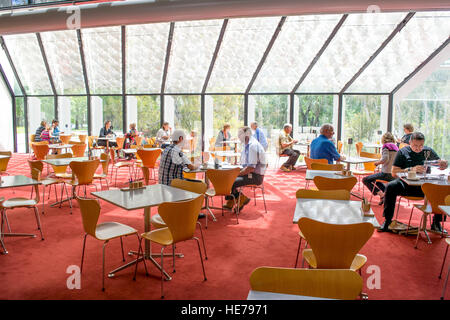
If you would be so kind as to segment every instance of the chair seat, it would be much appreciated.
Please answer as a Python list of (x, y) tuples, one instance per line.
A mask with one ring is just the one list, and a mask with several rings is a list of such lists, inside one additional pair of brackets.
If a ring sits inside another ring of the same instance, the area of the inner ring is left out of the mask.
[(152, 216), (150, 220), (151, 224), (157, 229), (163, 228), (167, 227), (167, 226), (159, 214), (156, 214)]
[(170, 228), (164, 227), (166, 228), (161, 228), (150, 232), (144, 233), (140, 236), (143, 238), (157, 243), (161, 245), (166, 246), (170, 245), (174, 242), (173, 241), (172, 235), (169, 229)]
[(62, 181), (54, 179), (48, 178), (40, 180), (41, 184), (45, 186), (54, 184), (59, 183), (63, 182)]
[(129, 226), (120, 223), (114, 222), (107, 222), (97, 225), (96, 230), (96, 237), (100, 240), (108, 240), (123, 236), (130, 235), (138, 232), (137, 231), (137, 230)]
[(102, 173), (103, 174), (94, 174), (94, 179), (98, 179), (107, 178), (107, 175)]
[(71, 179), (72, 177), (72, 173), (58, 173), (54, 175), (56, 176), (55, 177), (63, 179)]
[(31, 207), (36, 205), (37, 204), (36, 200), (32, 199), (22, 198), (12, 198), (7, 200), (2, 203), (2, 206), (6, 208), (25, 207)]
[(118, 162), (114, 164), (114, 167), (118, 168), (128, 166), (133, 166), (133, 162)]
[(374, 174), (374, 171), (364, 170), (356, 170), (351, 172), (353, 173), (351, 174), (358, 175), (369, 175)]
[[(367, 259), (368, 258), (363, 255), (357, 254), (352, 262), (351, 266), (350, 267), (351, 270), (356, 271), (362, 267), (366, 263)], [(302, 253), (305, 259), (311, 267), (312, 268), (317, 268), (317, 264), (316, 259), (312, 250), (313, 249), (304, 249)]]
[(412, 201), (415, 201), (424, 200), (424, 197), (420, 197), (408, 196), (402, 196), (402, 198)]
[[(428, 204), (425, 206), (421, 204), (415, 204), (414, 207), (418, 208), (420, 210), (425, 213), (430, 214), (432, 213), (432, 208), (430, 204)], [(413, 199), (408, 199), (411, 200)], [(422, 199), (417, 199), (420, 200)]]
[(205, 196), (206, 195), (210, 197), (214, 197), (216, 194), (214, 189), (209, 189), (205, 192)]

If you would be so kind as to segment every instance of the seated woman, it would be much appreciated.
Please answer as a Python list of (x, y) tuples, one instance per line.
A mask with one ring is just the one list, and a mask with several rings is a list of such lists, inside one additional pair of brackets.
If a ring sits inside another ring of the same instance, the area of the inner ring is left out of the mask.
[(223, 129), (219, 131), (218, 135), (216, 139), (215, 146), (218, 147), (226, 147), (226, 144), (222, 143), (228, 141), (232, 140), (231, 139), (230, 128), (231, 127), (230, 124), (224, 124)]
[(49, 126), (46, 126), (44, 130), (41, 132), (40, 137), (40, 141), (48, 141), (50, 144), (50, 130)]
[(169, 122), (164, 122), (162, 126), (158, 131), (156, 135), (156, 142), (160, 147), (164, 149), (166, 147), (170, 145), (170, 141), (171, 129), (169, 125)]
[(411, 136), (414, 131), (414, 128), (412, 124), (408, 123), (406, 125), (405, 123), (403, 127), (404, 129), (404, 133), (405, 133), (403, 137), (402, 138), (397, 140), (397, 144), (404, 143), (409, 145)]
[(37, 129), (35, 133), (35, 136), (34, 141), (36, 142), (40, 142), (41, 140), (41, 134), (46, 128), (47, 124), (45, 120), (42, 120), (39, 127)]
[[(99, 134), (99, 138), (110, 137), (115, 136), (115, 134), (112, 130), (112, 124), (110, 120), (107, 120), (105, 123), (103, 129), (102, 127)], [(107, 146), (107, 140), (99, 139), (98, 138), (97, 145), (100, 146)], [(117, 147), (117, 143), (113, 141), (109, 141), (109, 147)]]
[(395, 138), (390, 132), (386, 132), (381, 139), (382, 144), (383, 142), (382, 151), (382, 156), (380, 160), (374, 163), (376, 165), (382, 165), (381, 172), (363, 178), (363, 182), (366, 187), (375, 195), (380, 195), (381, 200), (380, 205), (384, 203), (384, 197), (385, 185), (377, 181), (375, 189), (374, 187), (376, 179), (381, 180), (390, 181), (395, 180), (391, 173), (393, 162), (399, 149), (395, 143)]
[(58, 143), (60, 142), (59, 135), (60, 137), (59, 122), (59, 121), (55, 119), (52, 121), (52, 125), (50, 129), (50, 138), (53, 142)]
[(128, 148), (132, 145), (136, 145), (136, 140), (135, 138), (139, 135), (137, 129), (136, 130), (136, 125), (135, 123), (131, 123), (129, 127), (130, 129), (130, 130), (125, 136), (125, 144), (124, 148)]

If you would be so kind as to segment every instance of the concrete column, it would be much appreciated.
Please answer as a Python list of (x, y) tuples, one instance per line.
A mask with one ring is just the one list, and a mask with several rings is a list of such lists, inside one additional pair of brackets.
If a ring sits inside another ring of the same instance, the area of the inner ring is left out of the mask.
[[(29, 134), (34, 134), (36, 130), (40, 125), (41, 121), (45, 119), (41, 116), (41, 102), (39, 98), (35, 97), (29, 97), (28, 100), (28, 126)], [(48, 120), (46, 121), (52, 121), (50, 120), (52, 119)]]
[(13, 133), (12, 108), (12, 102), (11, 97), (7, 88), (5, 84), (0, 79), (0, 104), (3, 106), (2, 111), (2, 117), (0, 117), (0, 134), (2, 138), (0, 141), (0, 150), (13, 151), (14, 149)]
[[(388, 111), (389, 97), (388, 95), (384, 95), (382, 96), (381, 97), (381, 107), (380, 120), (380, 124), (379, 131), (380, 129), (383, 133), (387, 131), (388, 127)], [(378, 133), (377, 136), (376, 134), (377, 138), (381, 138), (381, 136), (378, 137)]]
[[(132, 123), (136, 123), (137, 126), (138, 115), (137, 114), (137, 98), (134, 96), (127, 96), (127, 127), (125, 131), (128, 131), (129, 125)], [(138, 126), (137, 128), (138, 132), (140, 129)]]
[(59, 125), (60, 131), (65, 133), (66, 134), (71, 134), (72, 125), (71, 124), (71, 102), (69, 97), (59, 97), (58, 100), (58, 105)]
[(175, 126), (175, 102), (173, 97), (169, 96), (164, 96), (165, 101), (164, 102), (164, 121), (165, 121), (169, 122), (169, 126), (174, 130), (176, 129)]
[[(247, 118), (249, 127), (251, 123), (255, 121), (255, 107), (256, 104), (255, 97), (251, 95), (249, 95), (248, 98), (248, 115), (247, 113), (248, 119)], [(257, 122), (259, 120), (257, 119), (256, 119)]]
[(103, 119), (103, 101), (100, 97), (96, 96), (91, 96), (91, 108), (92, 130), (92, 134), (96, 136), (98, 136), (100, 132), (100, 129), (104, 126)]
[(210, 138), (214, 137), (213, 120), (213, 98), (210, 96), (205, 96), (205, 133), (204, 131), (205, 150), (209, 150), (210, 145), (209, 142)]

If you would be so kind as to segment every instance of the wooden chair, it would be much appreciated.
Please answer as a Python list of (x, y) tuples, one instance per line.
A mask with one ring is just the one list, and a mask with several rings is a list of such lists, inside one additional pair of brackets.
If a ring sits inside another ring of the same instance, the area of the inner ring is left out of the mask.
[[(120, 238), (123, 262), (126, 259), (124, 254), (122, 237), (133, 235), (136, 235), (140, 244), (140, 239), (136, 229), (120, 223), (114, 222), (104, 222), (99, 224), (98, 221), (100, 213), (100, 205), (97, 199), (84, 199), (77, 197), (77, 199), (80, 209), (82, 217), (84, 232), (85, 230), (83, 245), (80, 272), (81, 273), (83, 269), (84, 256), (86, 240), (87, 236), (90, 235), (95, 239), (104, 242), (103, 246), (102, 265), (102, 291), (105, 291), (105, 286), (104, 282), (105, 278), (105, 252), (106, 246), (110, 240)], [(139, 247), (138, 253), (141, 253), (141, 247)]]
[[(56, 178), (65, 179), (70, 179), (72, 178), (72, 174), (66, 172), (68, 165), (64, 166), (57, 166), (51, 165), (52, 169), (53, 169), (54, 175)], [(64, 153), (62, 154), (51, 154), (47, 155), (46, 159), (61, 159), (72, 158), (72, 153)]]
[[(200, 182), (195, 182), (178, 179), (173, 179), (171, 182), (171, 186), (173, 187), (192, 192), (205, 195), (207, 188), (206, 183), (199, 181)], [(158, 213), (152, 216), (150, 221), (153, 227), (157, 229), (168, 227), (166, 224)], [(203, 235), (201, 222), (197, 221), (198, 227), (199, 225), (205, 256), (205, 260), (207, 260), (207, 256), (205, 243)]]
[(78, 134), (79, 140), (81, 143), (86, 143), (86, 141), (87, 135), (81, 134), (79, 136)]
[(341, 153), (342, 151), (343, 145), (342, 141), (339, 140), (337, 143), (337, 147), (338, 153)]
[(142, 142), (144, 138), (141, 136), (137, 136), (136, 135), (135, 140), (137, 146), (141, 146), (142, 144)]
[[(210, 209), (214, 207), (209, 207), (209, 198), (217, 196), (221, 196), (222, 204), (222, 208), (214, 208), (217, 209), (221, 209), (224, 216), (223, 199), (224, 196), (232, 196), (235, 207), (239, 203), (239, 199), (235, 199), (231, 192), (233, 184), (240, 172), (240, 168), (236, 168), (227, 170), (213, 169), (209, 169), (206, 171), (206, 175), (209, 180), (213, 185), (213, 189), (208, 189), (205, 194), (206, 196), (206, 209), (212, 217), (214, 221), (216, 221), (215, 217)], [(238, 217), (239, 213), (239, 206), (237, 206), (236, 212), (237, 224), (239, 223)], [(206, 229), (207, 227), (207, 222), (206, 223)]]
[(409, 146), (409, 144), (405, 143), (400, 143), (399, 148), (400, 149), (404, 148), (405, 147)]
[(350, 270), (328, 269), (299, 269), (268, 267), (259, 267), (254, 270), (250, 277), (250, 284), (251, 290), (276, 293), (297, 295), (332, 299), (353, 300), (357, 299), (362, 292), (363, 282), (362, 278), (354, 271)]
[(361, 142), (357, 142), (355, 145), (357, 154), (359, 158), (361, 156), (361, 152), (363, 147), (363, 143)]
[(90, 155), (92, 155), (93, 151), (98, 150), (103, 150), (106, 148), (103, 146), (94, 146), (94, 140), (95, 140), (99, 137), (97, 136), (88, 136), (88, 150)]
[[(72, 196), (73, 198), (77, 197), (77, 187), (84, 186), (84, 195), (86, 198), (87, 194), (86, 186), (93, 184), (94, 175), (100, 163), (99, 159), (93, 159), (95, 160), (81, 161), (74, 161), (70, 162), (70, 167), (73, 173), (73, 177), (71, 181), (66, 182), (72, 186)], [(70, 213), (72, 213), (72, 205), (71, 200), (69, 200), (70, 206)], [(94, 183), (97, 192), (97, 187)]]
[(156, 180), (155, 167), (156, 162), (159, 157), (161, 154), (162, 150), (158, 148), (158, 149), (149, 150), (143, 149), (138, 149), (137, 151), (137, 155), (141, 159), (142, 163), (137, 164), (141, 169), (143, 174), (146, 185), (148, 185), (150, 177), (150, 168), (153, 173), (153, 180)]
[(337, 171), (341, 171), (344, 169), (344, 165), (342, 164), (334, 164), (316, 163), (312, 163), (311, 165), (311, 169), (314, 170), (318, 170)]
[(31, 144), (36, 160), (45, 160), (47, 155), (49, 151), (48, 141), (45, 141), (45, 143), (35, 142)]
[[(352, 171), (352, 174), (358, 177), (358, 192), (360, 189), (361, 181), (361, 177), (363, 176), (367, 176), (375, 173), (376, 167), (376, 165), (372, 162), (365, 162), (367, 163), (363, 163), (364, 169), (362, 170), (356, 170)], [(359, 156), (374, 159), (380, 159), (382, 154), (365, 152), (361, 151)], [(363, 198), (364, 196), (364, 186), (362, 186), (363, 190)]]
[(115, 182), (115, 186), (117, 186), (117, 180), (118, 170), (125, 167), (128, 168), (129, 173), (129, 177), (133, 177), (133, 172), (134, 162), (132, 161), (120, 161), (116, 162), (115, 153), (114, 149), (110, 147), (110, 155), (112, 164), (112, 170), (111, 179), (113, 179), (114, 175), (114, 170), (115, 168), (116, 175)]
[(370, 238), (373, 234), (374, 228), (372, 224), (367, 222), (364, 223), (340, 225), (336, 224), (329, 224), (303, 217), (298, 222), (299, 227), (312, 249), (304, 249), (302, 255), (311, 267), (315, 269), (349, 269), (357, 271), (366, 263), (367, 259), (364, 255), (358, 254), (359, 251)]
[(150, 137), (152, 138), (148, 137), (150, 138), (146, 138), (147, 144), (151, 147), (155, 147), (156, 145), (156, 137)]
[[(22, 198), (20, 197), (7, 199), (0, 203), (1, 217), (1, 228), (3, 228), (3, 222), (5, 219), (8, 226), (9, 232), (10, 229), (6, 213), (7, 209), (8, 210), (19, 208), (25, 208), (34, 209), (35, 216), (38, 228), (40, 232), (41, 236), (41, 240), (44, 240), (43, 232), (41, 227), (39, 213), (37, 206), (40, 201), (39, 185), (33, 185), (34, 190), (36, 194), (35, 199)], [(33, 167), (32, 172), (32, 179), (39, 181), (40, 179), (41, 171)]]
[(102, 168), (102, 173), (100, 174), (95, 173), (94, 175), (94, 179), (96, 179), (100, 180), (100, 185), (102, 190), (102, 180), (105, 180), (107, 189), (109, 189), (109, 185), (107, 177), (108, 177), (109, 166), (110, 158), (108, 154), (106, 153), (101, 153), (100, 158), (100, 160), (103, 160), (103, 162), (101, 162)]
[[(50, 199), (51, 186), (53, 185), (55, 194), (56, 201), (58, 201), (57, 194), (56, 185), (62, 183), (64, 183), (64, 181), (57, 179), (48, 178), (42, 179), (40, 175), (38, 176), (36, 175), (40, 182), (43, 187), (43, 201), (42, 214), (45, 214), (45, 191), (47, 186), (50, 186), (50, 189), (48, 193), (48, 199)], [(30, 168), (31, 174), (32, 174), (35, 169), (42, 173), (43, 169), (43, 163), (39, 160), (29, 160), (28, 158), (28, 164)], [(34, 188), (32, 189), (32, 193), (33, 195)]]
[(71, 138), (71, 136), (69, 135), (60, 135), (60, 137), (59, 137), (63, 145), (64, 144), (68, 144)]
[(351, 192), (351, 191), (357, 182), (357, 181), (356, 177), (348, 177), (340, 179), (329, 178), (320, 176), (316, 176), (313, 180), (315, 185), (316, 185), (319, 190), (340, 190), (342, 189)]
[(0, 159), (0, 175), (4, 174), (9, 175), (9, 174), (7, 171), (7, 167), (10, 159), (12, 155), (12, 152), (10, 151), (0, 151), (0, 155), (8, 156), (10, 158), (6, 158)]
[[(198, 217), (198, 213), (200, 210), (204, 199), (204, 195), (201, 195), (193, 200), (174, 202), (165, 202), (158, 206), (158, 211), (162, 219), (166, 223), (167, 227), (154, 230), (141, 235), (142, 238), (158, 244), (162, 246), (161, 251), (161, 298), (164, 298), (164, 291), (163, 287), (164, 279), (163, 269), (164, 249), (167, 246), (173, 246), (180, 242), (190, 240), (196, 240), (198, 248), (205, 282), (207, 280), (205, 272), (201, 250), (199, 240), (194, 235)], [(139, 259), (139, 255), (136, 260), (135, 278)]]
[[(443, 262), (441, 268), (440, 274), (439, 275), (439, 279), (441, 279), (442, 274), (447, 255), (448, 249), (450, 246), (450, 238), (446, 238), (445, 240), (447, 245), (446, 246), (446, 250), (444, 255)], [(450, 272), (450, 264), (449, 267), (447, 271), (447, 275), (445, 280), (443, 289), (441, 297), (441, 300), (444, 300), (444, 296), (446, 291), (446, 287), (447, 285)], [(450, 195), (447, 195), (445, 198), (445, 205), (450, 206)]]
[[(347, 190), (317, 190), (299, 189), (296, 193), (296, 198), (307, 199), (320, 199), (341, 200), (350, 200), (350, 192)], [(298, 259), (301, 246), (302, 239), (305, 239), (299, 227), (299, 237), (300, 235), (299, 241), (296, 259), (294, 268), (297, 268)], [(308, 244), (305, 240), (305, 250)], [(302, 262), (302, 268), (303, 266), (303, 260)]]
[[(422, 213), (421, 221), (419, 227), (415, 244), (415, 248), (417, 249), (418, 242), (421, 230), (424, 232), (428, 240), (428, 244), (431, 244), (431, 241), (426, 230), (427, 221), (427, 217), (432, 214), (436, 214), (445, 215), (445, 214), (439, 207), (439, 205), (445, 205), (445, 200), (446, 196), (450, 194), (450, 185), (440, 185), (429, 183), (424, 183), (421, 187), (426, 199), (424, 205), (414, 205), (414, 207), (418, 208)], [(412, 213), (413, 211), (411, 211), (410, 219), (409, 219), (407, 232), (408, 234)], [(444, 232), (444, 225), (442, 228), (441, 237), (445, 237)], [(444, 224), (445, 220), (443, 218), (442, 223)]]
[(312, 170), (312, 166), (310, 166), (314, 163), (328, 164), (328, 160), (326, 159), (313, 159), (306, 156), (305, 155), (304, 160), (307, 166), (307, 169)]
[(84, 143), (76, 144), (72, 145), (71, 150), (72, 148), (73, 156), (76, 157), (83, 157), (85, 156), (86, 144)]

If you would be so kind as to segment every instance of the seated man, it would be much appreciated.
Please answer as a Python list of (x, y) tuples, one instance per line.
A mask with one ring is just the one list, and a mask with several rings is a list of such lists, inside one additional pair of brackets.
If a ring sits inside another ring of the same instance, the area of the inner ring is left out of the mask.
[(169, 142), (170, 132), (171, 134), (171, 129), (169, 125), (169, 122), (164, 122), (162, 126), (158, 131), (156, 135), (156, 140), (155, 142), (163, 149), (170, 144)]
[[(425, 171), (424, 162), (426, 158), (429, 160), (439, 160), (439, 168), (442, 170), (446, 169), (448, 165), (447, 161), (441, 160), (434, 150), (431, 148), (424, 146), (425, 136), (419, 132), (415, 132), (411, 134), (410, 145), (399, 150), (394, 160), (392, 168), (392, 176), (397, 179), (388, 183), (385, 191), (383, 216), (385, 217), (385, 222), (378, 231), (381, 232), (390, 232), (388, 228), (392, 220), (395, 208), (396, 200), (397, 196), (412, 196), (423, 197), (424, 195), (420, 186), (410, 186), (400, 179), (397, 174), (401, 172), (406, 172), (410, 170), (414, 170), (418, 173), (424, 173)], [(441, 222), (443, 216), (439, 214), (434, 216), (431, 228), (432, 230), (442, 232)]]
[(161, 156), (159, 169), (158, 173), (159, 179), (160, 184), (170, 185), (173, 179), (183, 179), (183, 168), (187, 167), (191, 170), (197, 169), (196, 168), (182, 151), (182, 146), (185, 140), (185, 134), (183, 130), (175, 130), (171, 137), (173, 143), (165, 147), (163, 152)]
[(289, 158), (280, 168), (282, 171), (289, 172), (292, 170), (295, 170), (295, 165), (300, 155), (300, 151), (293, 149), (293, 145), (298, 141), (293, 139), (290, 135), (292, 131), (292, 125), (288, 123), (284, 125), (284, 129), (280, 134), (279, 139), (280, 155), (285, 154), (289, 156)]
[(331, 140), (334, 134), (334, 127), (330, 124), (325, 124), (321, 127), (319, 136), (311, 142), (310, 149), (310, 159), (327, 159), (329, 164), (332, 164), (334, 160), (337, 161), (346, 159), (345, 157), (340, 155), (337, 150), (335, 146)]
[[(235, 199), (239, 199), (239, 193), (238, 188), (247, 185), (258, 185), (262, 184), (267, 163), (264, 149), (260, 143), (252, 136), (252, 132), (250, 127), (243, 127), (239, 129), (238, 136), (239, 139), (244, 146), (241, 155), (241, 164), (243, 168), (233, 184), (231, 193), (234, 195)], [(241, 192), (239, 203), (239, 210), (242, 210), (243, 207), (250, 202), (250, 198), (247, 197)], [(234, 203), (232, 195), (226, 197), (227, 202), (223, 207), (232, 210)]]
[(35, 133), (35, 135), (34, 142), (38, 142), (42, 141), (41, 138), (41, 133), (46, 129), (47, 125), (46, 121), (44, 120), (42, 121), (41, 121), (40, 125), (37, 129)]
[(253, 137), (261, 144), (265, 151), (267, 151), (268, 145), (267, 139), (266, 138), (263, 132), (259, 127), (258, 129), (258, 123), (256, 122), (252, 122), (251, 124), (251, 128), (254, 132)]

